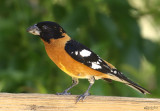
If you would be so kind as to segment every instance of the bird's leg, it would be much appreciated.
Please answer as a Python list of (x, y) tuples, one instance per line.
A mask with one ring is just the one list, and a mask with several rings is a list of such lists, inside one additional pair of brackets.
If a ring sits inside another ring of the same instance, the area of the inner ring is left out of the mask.
[(72, 78), (72, 84), (69, 88), (65, 89), (62, 93), (57, 93), (57, 95), (69, 95), (72, 94), (67, 92), (73, 87), (76, 86), (79, 82), (77, 78)]
[(88, 88), (85, 93), (81, 94), (83, 95), (78, 96), (78, 100), (77, 98), (76, 103), (80, 101), (81, 99), (82, 101), (87, 97), (85, 96), (89, 96), (90, 95), (89, 91), (92, 85), (94, 84), (95, 80), (94, 76), (92, 76), (92, 77), (88, 79), (88, 80), (90, 84)]

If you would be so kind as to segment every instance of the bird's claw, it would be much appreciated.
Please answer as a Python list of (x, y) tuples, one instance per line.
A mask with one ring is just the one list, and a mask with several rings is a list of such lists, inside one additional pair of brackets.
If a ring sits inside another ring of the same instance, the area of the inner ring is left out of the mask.
[(90, 93), (86, 92), (88, 93), (85, 93), (77, 97), (76, 103), (78, 103), (81, 99), (83, 101), (86, 97), (90, 95)]
[(55, 93), (58, 95), (71, 95), (70, 91), (69, 93), (66, 91), (65, 91), (61, 93)]

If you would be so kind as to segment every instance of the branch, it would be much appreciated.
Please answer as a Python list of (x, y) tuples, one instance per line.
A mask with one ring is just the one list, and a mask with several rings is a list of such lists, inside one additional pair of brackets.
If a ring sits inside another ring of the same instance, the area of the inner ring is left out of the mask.
[(52, 111), (50, 110), (59, 111), (85, 111), (83, 110), (88, 111), (160, 111), (160, 99), (146, 98), (121, 97), (101, 96), (88, 96), (83, 102), (81, 101), (76, 104), (75, 105), (77, 95), (64, 95), (44, 94), (27, 94), (19, 93), (21, 94), (4, 93), (0, 93), (0, 110), (20, 111), (24, 110), (31, 111), (29, 110), (37, 111), (41, 110), (42, 111)]

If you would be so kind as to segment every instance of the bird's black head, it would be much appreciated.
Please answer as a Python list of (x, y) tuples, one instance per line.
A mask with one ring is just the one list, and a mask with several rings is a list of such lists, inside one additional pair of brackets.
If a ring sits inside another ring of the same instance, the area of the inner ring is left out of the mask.
[(62, 27), (58, 24), (54, 22), (46, 21), (42, 22), (40, 22), (32, 26), (27, 29), (28, 32), (35, 35), (39, 35), (43, 40), (49, 43), (50, 41), (50, 39), (58, 39), (63, 37), (62, 34), (65, 33), (65, 32)]

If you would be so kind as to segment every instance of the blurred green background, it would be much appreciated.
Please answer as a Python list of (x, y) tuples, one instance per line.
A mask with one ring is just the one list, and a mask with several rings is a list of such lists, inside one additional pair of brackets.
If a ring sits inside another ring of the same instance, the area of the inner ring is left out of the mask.
[[(152, 95), (144, 95), (139, 93), (127, 86), (118, 82), (107, 83), (102, 80), (97, 80), (89, 92), (94, 95), (120, 96), (139, 97), (149, 97), (160, 98), (160, 27), (160, 1), (158, 0), (114, 0), (40, 0), (1, 0), (0, 5), (0, 92), (21, 93), (52, 93), (61, 92), (71, 84), (71, 78), (59, 69), (48, 57), (45, 51), (44, 46), (39, 37), (27, 33), (26, 30), (29, 26), (41, 21), (53, 21), (59, 23), (72, 38), (82, 43), (91, 49), (104, 59), (113, 64), (128, 77), (150, 91), (151, 91)], [(80, 80), (80, 84), (70, 90), (72, 94), (82, 94), (87, 88), (89, 84), (87, 80)]]

